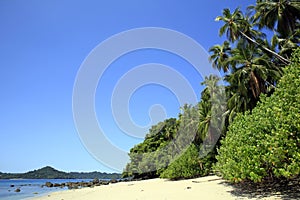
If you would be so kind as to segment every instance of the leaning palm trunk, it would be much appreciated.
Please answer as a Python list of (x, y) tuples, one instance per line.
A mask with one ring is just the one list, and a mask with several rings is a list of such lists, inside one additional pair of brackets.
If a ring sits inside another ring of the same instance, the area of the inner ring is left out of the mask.
[(239, 33), (243, 36), (248, 40), (254, 43), (260, 47), (264, 50), (272, 54), (279, 59), (285, 64), (288, 65), (290, 62), (291, 61), (285, 58), (273, 51), (267, 48), (256, 41), (247, 35), (243, 32), (239, 30)]

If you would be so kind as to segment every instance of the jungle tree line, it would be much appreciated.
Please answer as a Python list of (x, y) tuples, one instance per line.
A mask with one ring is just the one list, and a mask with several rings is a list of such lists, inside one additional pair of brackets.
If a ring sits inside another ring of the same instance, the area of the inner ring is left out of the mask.
[[(233, 136), (242, 138), (243, 133), (241, 120), (246, 120), (240, 116), (249, 115), (259, 105), (261, 110), (265, 109), (263, 104), (268, 104), (268, 99), (275, 95), (284, 95), (284, 91), (278, 92), (280, 85), (279, 83), (283, 76), (290, 77), (288, 70), (284, 70), (287, 65), (298, 68), (296, 55), (292, 60), (292, 53), (300, 44), (300, 3), (296, 0), (257, 0), (255, 5), (250, 5), (245, 13), (238, 8), (234, 10), (224, 9), (221, 16), (216, 17), (216, 21), (222, 22), (219, 34), (226, 40), (221, 44), (212, 46), (209, 50), (212, 67), (224, 73), (223, 81), (228, 83), (225, 89), (217, 83), (221, 78), (213, 76), (207, 77), (203, 83), (206, 87), (202, 93), (200, 102), (195, 106), (185, 105), (177, 119), (168, 119), (154, 126), (150, 130), (143, 143), (137, 145), (131, 149), (129, 155), (131, 159), (124, 171), (123, 175), (141, 178), (161, 177), (175, 179), (207, 175), (213, 168), (226, 178), (232, 181), (241, 181), (246, 179), (261, 181), (265, 176), (282, 175), (290, 176), (287, 166), (284, 171), (280, 165), (281, 173), (273, 170), (272, 166), (277, 169), (276, 164), (292, 157), (288, 152), (280, 154), (283, 160), (278, 160), (267, 165), (258, 161), (252, 165), (243, 160), (246, 164), (239, 168), (245, 167), (246, 173), (235, 174), (227, 168), (238, 170), (232, 165), (237, 163), (232, 161), (230, 166), (225, 166), (224, 160), (229, 159), (236, 149), (231, 141)], [(207, 146), (211, 145), (214, 135), (222, 135), (217, 142), (214, 149), (204, 156), (198, 156), (203, 149), (208, 140)], [(296, 117), (294, 130), (287, 130), (288, 134), (292, 134), (294, 139), (299, 142), (300, 121)], [(262, 134), (280, 138), (267, 132), (262, 127), (261, 132), (255, 132), (258, 136)], [(295, 158), (293, 162), (293, 174), (299, 174), (300, 167), (295, 166)], [(297, 142), (293, 147), (295, 156), (300, 151), (300, 146)], [(249, 152), (253, 145), (257, 145), (257, 140), (250, 140), (254, 143), (247, 149), (238, 149)], [(227, 99), (226, 103), (219, 101), (225, 92)], [(293, 88), (297, 91), (293, 85), (286, 86), (282, 83), (284, 89)], [(188, 138), (189, 145), (185, 147), (186, 142), (183, 137)], [(233, 127), (239, 127), (237, 135), (230, 133), (238, 130)], [(295, 70), (296, 75), (295, 79), (299, 78), (299, 71)], [(255, 167), (259, 169), (255, 171), (250, 167)], [(225, 148), (233, 150), (229, 153)], [(288, 102), (295, 99), (287, 98)], [(272, 148), (281, 148), (280, 145)], [(293, 111), (299, 113), (297, 109)], [(227, 136), (228, 131), (231, 136)], [(285, 141), (290, 141), (289, 137)], [(269, 119), (271, 115), (265, 118)]]

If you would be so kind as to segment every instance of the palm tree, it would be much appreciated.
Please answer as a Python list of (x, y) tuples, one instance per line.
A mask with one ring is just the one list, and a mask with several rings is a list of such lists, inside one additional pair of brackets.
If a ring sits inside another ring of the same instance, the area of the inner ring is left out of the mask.
[(221, 36), (225, 34), (225, 31), (227, 37), (230, 42), (233, 42), (240, 38), (240, 34), (239, 30), (241, 22), (242, 18), (243, 20), (243, 15), (239, 8), (237, 8), (232, 14), (229, 9), (224, 9), (223, 12), (223, 16), (218, 16), (215, 20), (215, 21), (219, 21), (221, 20), (225, 22), (225, 24), (221, 27), (219, 31), (219, 35)]
[(263, 80), (266, 79), (266, 74), (267, 70), (266, 66), (269, 62), (264, 60), (263, 56), (257, 55), (257, 52), (253, 51), (250, 46), (248, 49), (243, 49), (237, 48), (233, 50), (233, 55), (231, 59), (230, 59), (232, 63), (235, 67), (235, 69), (231, 75), (231, 77), (233, 77), (237, 80), (238, 80), (240, 85), (243, 81), (247, 81), (249, 87), (246, 88), (249, 88), (252, 92), (252, 94), (254, 98), (258, 98), (260, 94), (261, 93), (265, 93), (266, 89)]
[(292, 32), (284, 37), (276, 35), (273, 36), (272, 41), (274, 46), (278, 46), (279, 52), (282, 55), (288, 57), (290, 57), (293, 51), (299, 46), (300, 42), (300, 29), (297, 29), (293, 32)]
[(215, 45), (209, 49), (209, 52), (213, 54), (209, 57), (210, 62), (212, 62), (212, 67), (219, 70), (223, 70), (224, 72), (228, 72), (229, 68), (229, 66), (227, 60), (230, 56), (230, 52), (231, 50), (230, 45), (228, 41), (226, 41), (221, 45)]
[(217, 84), (221, 80), (218, 76), (210, 75), (209, 77), (205, 77), (205, 81), (201, 84), (207, 86), (201, 94), (201, 100), (198, 106), (199, 119), (197, 135), (196, 140), (196, 144), (200, 146), (199, 155), (202, 159), (204, 157), (214, 150), (219, 139), (224, 130), (224, 124), (226, 116), (224, 114), (226, 111), (226, 106), (227, 104), (225, 96), (225, 92), (224, 87)]
[(272, 30), (275, 28), (278, 33), (284, 37), (290, 34), (296, 30), (298, 22), (300, 19), (300, 4), (299, 0), (258, 0), (256, 6), (251, 6), (247, 9), (256, 11), (254, 16), (254, 20), (258, 22), (259, 28), (265, 27)]
[(220, 36), (224, 35), (226, 31), (226, 33), (227, 37), (230, 42), (234, 42), (238, 40), (239, 39), (243, 38), (265, 51), (272, 54), (280, 60), (285, 64), (289, 64), (290, 62), (289, 60), (285, 58), (256, 41), (257, 37), (261, 36), (263, 34), (259, 34), (259, 32), (253, 30), (252, 27), (251, 23), (249, 22), (250, 18), (245, 18), (243, 14), (240, 10), (238, 7), (232, 14), (229, 9), (224, 9), (223, 12), (223, 16), (218, 16), (215, 21), (220, 21), (220, 20), (224, 22), (224, 25), (221, 27), (219, 32)]
[(229, 86), (227, 89), (228, 95), (231, 98), (229, 98), (227, 103), (228, 109), (226, 113), (226, 116), (228, 116), (228, 122), (231, 123), (236, 115), (238, 113), (243, 112), (249, 109), (250, 105), (250, 99), (248, 96), (246, 89), (245, 90), (242, 86), (240, 87), (234, 86), (236, 87)]
[(202, 97), (201, 101), (198, 105), (199, 119), (199, 124), (197, 137), (197, 141), (202, 143), (202, 142), (206, 137), (207, 136), (211, 139), (211, 133), (209, 127), (210, 127), (211, 113), (211, 103), (209, 99), (211, 97), (207, 88), (202, 92)]
[(182, 112), (179, 119), (178, 131), (177, 131), (175, 140), (173, 140), (177, 152), (175, 153), (179, 153), (183, 151), (182, 150), (186, 149), (186, 147), (194, 141), (197, 136), (197, 130), (199, 121), (199, 117), (197, 109), (195, 106), (185, 104), (183, 107), (181, 107)]
[(199, 104), (199, 123), (198, 132), (203, 142), (207, 136), (209, 143), (214, 142), (215, 136), (220, 135), (223, 129), (224, 115), (223, 115), (226, 110), (226, 102), (224, 90), (223, 86), (218, 85), (218, 83), (221, 79), (219, 77), (212, 75), (208, 76), (210, 77), (205, 77), (205, 81), (201, 84), (206, 86), (205, 90), (202, 93), (201, 101)]
[(277, 67), (272, 61), (270, 61), (269, 57), (265, 54), (259, 49), (255, 48), (255, 46), (249, 45), (245, 48), (242, 40), (238, 43), (237, 48), (232, 50), (232, 57), (229, 58), (232, 68), (232, 73), (224, 78), (230, 84), (227, 88), (230, 96), (228, 102), (228, 106), (230, 114), (230, 118), (233, 118), (234, 114), (238, 112), (243, 112), (254, 107), (259, 99), (260, 93), (267, 93), (270, 86), (274, 87), (272, 83), (279, 79), (281, 75), (281, 68)]

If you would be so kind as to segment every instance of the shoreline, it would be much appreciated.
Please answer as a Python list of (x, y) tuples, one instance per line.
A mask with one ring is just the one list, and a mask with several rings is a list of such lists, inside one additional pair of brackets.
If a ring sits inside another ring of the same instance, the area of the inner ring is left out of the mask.
[[(55, 200), (59, 199), (70, 200), (94, 200), (99, 199), (114, 200), (118, 199), (129, 200), (136, 199), (141, 200), (148, 199), (165, 200), (169, 199), (173, 200), (190, 199), (188, 200), (199, 199), (230, 200), (237, 199), (258, 199), (254, 197), (249, 198), (242, 195), (235, 195), (235, 188), (231, 185), (227, 184), (222, 178), (214, 175), (199, 178), (175, 181), (171, 181), (166, 179), (155, 179), (136, 181), (122, 182), (106, 185), (96, 186), (92, 188), (85, 188), (62, 191), (50, 193), (44, 196), (30, 198), (30, 200)], [(259, 199), (272, 200), (277, 199), (281, 199), (279, 195), (273, 194)]]

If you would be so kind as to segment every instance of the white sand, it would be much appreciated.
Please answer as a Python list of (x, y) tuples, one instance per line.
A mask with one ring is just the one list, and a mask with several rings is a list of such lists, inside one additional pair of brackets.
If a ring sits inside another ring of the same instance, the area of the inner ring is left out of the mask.
[[(230, 191), (234, 189), (232, 187), (222, 184), (223, 180), (216, 176), (209, 176), (207, 177), (177, 181), (172, 181), (161, 179), (154, 179), (141, 181), (123, 182), (95, 187), (93, 188), (86, 188), (74, 190), (70, 190), (52, 193), (43, 197), (34, 198), (34, 200), (40, 199), (41, 200), (120, 200), (184, 200), (192, 200), (196, 199), (213, 200), (240, 199), (245, 199), (231, 195)], [(277, 199), (279, 198), (271, 197), (265, 199)]]

